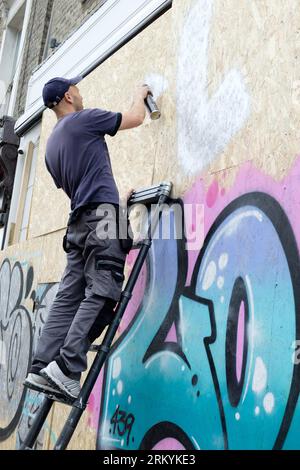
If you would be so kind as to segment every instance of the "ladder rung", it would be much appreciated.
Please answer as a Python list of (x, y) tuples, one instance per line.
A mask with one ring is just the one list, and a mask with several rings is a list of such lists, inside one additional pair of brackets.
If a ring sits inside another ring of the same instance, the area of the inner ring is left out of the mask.
[(131, 250), (136, 249), (138, 249), (142, 247), (143, 245), (143, 241), (139, 241), (136, 243), (134, 243), (131, 249)]
[(157, 202), (159, 198), (162, 194), (169, 196), (171, 192), (172, 188), (172, 182), (162, 182), (161, 184), (152, 186), (138, 191), (134, 191), (128, 201), (128, 205), (132, 205), (137, 203), (141, 203), (148, 204), (152, 202)]
[(41, 387), (34, 386), (33, 384), (25, 383), (24, 382), (24, 386), (29, 389), (33, 390), (37, 392), (42, 393), (47, 396), (47, 398), (51, 399), (53, 401), (59, 402), (70, 406), (74, 406), (75, 400), (70, 399), (64, 395), (59, 392), (60, 391), (54, 392), (50, 391)]
[(72, 400), (65, 396), (58, 393), (59, 394), (53, 393), (55, 392), (44, 391), (43, 393), (50, 399), (53, 401), (61, 403), (66, 405), (73, 406), (76, 400)]
[(100, 345), (98, 345), (92, 344), (89, 349), (90, 352), (98, 352), (100, 348), (99, 349)]

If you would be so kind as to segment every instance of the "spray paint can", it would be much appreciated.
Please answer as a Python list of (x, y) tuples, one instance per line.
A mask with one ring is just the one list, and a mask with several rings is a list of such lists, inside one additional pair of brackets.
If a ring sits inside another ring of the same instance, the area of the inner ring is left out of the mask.
[(160, 118), (161, 117), (161, 113), (154, 99), (153, 98), (152, 92), (149, 92), (145, 100), (145, 104), (149, 112), (151, 120), (156, 120)]

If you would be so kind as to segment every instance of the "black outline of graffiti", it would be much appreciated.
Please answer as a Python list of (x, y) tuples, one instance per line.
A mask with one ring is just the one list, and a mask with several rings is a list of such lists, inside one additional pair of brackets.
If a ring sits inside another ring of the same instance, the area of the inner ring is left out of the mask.
[[(50, 308), (53, 300), (51, 298), (49, 305), (45, 300), (51, 290), (56, 287), (58, 288), (59, 283), (46, 283), (44, 284), (38, 284), (37, 291), (44, 287), (44, 290), (40, 299), (36, 296), (34, 296), (34, 310), (33, 308), (34, 320), (32, 326), (32, 354), (34, 352), (43, 327), (46, 321), (48, 314), (47, 307)], [(23, 444), (25, 438), (33, 423), (35, 415), (39, 410), (43, 400), (41, 400), (41, 393), (28, 389), (18, 426), (17, 433), (17, 449)], [(42, 449), (43, 445), (44, 433), (48, 426), (45, 422), (43, 427), (39, 434), (38, 438), (33, 449)], [(56, 294), (56, 291), (50, 295), (54, 298)]]
[[(27, 338), (26, 350), (29, 351), (26, 371), (23, 372), (24, 380), (27, 373), (31, 358), (32, 350), (32, 325), (30, 316), (28, 310), (20, 303), (27, 298), (31, 289), (33, 281), (33, 269), (29, 266), (26, 276), (26, 284), (24, 293), (24, 275), (20, 262), (15, 262), (12, 269), (10, 261), (7, 257), (1, 265), (0, 272), (6, 269), (4, 265), (7, 265), (8, 273), (9, 277), (8, 281), (7, 292), (4, 293), (3, 285), (0, 285), (0, 299), (3, 294), (6, 304), (5, 311), (0, 313), (0, 326), (1, 338), (5, 343), (5, 332), (8, 328), (11, 321), (14, 321), (12, 332), (13, 333), (9, 339), (9, 343), (6, 367), (7, 368), (6, 381), (6, 392), (7, 396), (2, 398), (10, 402), (17, 399), (15, 395), (15, 380), (17, 375), (21, 373), (18, 366), (21, 354), (21, 350), (24, 346), (24, 342), (18, 334), (16, 326), (24, 321), (28, 322), (29, 339)], [(26, 394), (26, 390), (23, 389), (17, 404), (15, 407), (14, 415), (11, 420), (5, 428), (0, 428), (0, 442), (6, 440), (14, 431), (19, 421), (22, 411)], [(10, 306), (11, 283), (13, 275), (17, 270), (20, 282), (19, 291), (15, 297), (14, 305)], [(12, 365), (10, 358), (14, 352), (17, 362), (14, 366), (14, 370), (11, 369)], [(21, 316), (20, 312), (24, 313), (24, 317)]]
[[(165, 350), (171, 350), (180, 356), (189, 368), (188, 359), (183, 352), (178, 317), (179, 298), (183, 295), (207, 306), (209, 310), (212, 334), (204, 339), (205, 346), (219, 407), (220, 416), (223, 430), (224, 448), (228, 449), (228, 439), (225, 416), (218, 378), (210, 348), (210, 344), (214, 343), (217, 337), (217, 333), (213, 301), (206, 298), (201, 298), (195, 295), (196, 283), (200, 266), (209, 243), (220, 225), (227, 217), (237, 209), (251, 205), (258, 208), (269, 218), (277, 233), (287, 260), (293, 288), (295, 307), (296, 339), (300, 339), (300, 294), (298, 286), (300, 285), (300, 262), (297, 244), (290, 222), (281, 205), (271, 196), (262, 192), (252, 192), (243, 195), (229, 203), (217, 217), (211, 227), (205, 239), (196, 261), (189, 287), (185, 287), (188, 265), (188, 257), (185, 247), (185, 239), (177, 239), (178, 273), (175, 292), (169, 308), (142, 360), (144, 362), (157, 352)], [(151, 449), (160, 441), (168, 437), (175, 438), (184, 445), (186, 449), (195, 449), (186, 433), (174, 423), (164, 422), (155, 424), (145, 435), (140, 445), (140, 449)], [(293, 374), (288, 398), (283, 418), (274, 443), (273, 449), (277, 450), (282, 448), (289, 430), (297, 404), (300, 388), (300, 365), (294, 364)], [(151, 276), (151, 264), (147, 258), (147, 280), (145, 290), (145, 295), (137, 309), (134, 318), (125, 330), (113, 345), (105, 364), (101, 398), (100, 415), (102, 417), (107, 379), (109, 358), (124, 340), (132, 327), (138, 319), (146, 298)], [(241, 380), (238, 384), (236, 380), (228, 391), (232, 404), (236, 406), (239, 401), (244, 378), (247, 358), (247, 339), (245, 334), (244, 351)], [(245, 302), (245, 320), (246, 326), (248, 320), (247, 299), (241, 289), (241, 277), (240, 283), (236, 288), (239, 298)], [(165, 342), (170, 329), (174, 323), (178, 340), (177, 344)], [(231, 294), (231, 302), (237, 308), (240, 304)], [(232, 376), (231, 365), (227, 364), (227, 376)], [(232, 358), (225, 350), (227, 362), (233, 364)], [(97, 434), (97, 449), (101, 430), (99, 426)], [(185, 224), (183, 219), (179, 221), (175, 219), (175, 223)], [(170, 201), (170, 206), (174, 203), (181, 202), (178, 200)], [(225, 340), (228, 341), (228, 327)]]
[[(15, 390), (15, 383), (16, 377), (22, 375), (22, 383), (25, 378), (31, 363), (32, 356), (34, 349), (47, 315), (45, 317), (45, 299), (51, 289), (59, 284), (55, 283), (46, 284), (40, 300), (36, 296), (36, 291), (32, 290), (34, 277), (34, 271), (32, 266), (29, 266), (25, 275), (24, 274), (21, 263), (17, 261), (12, 264), (9, 258), (5, 258), (2, 263), (0, 269), (0, 273), (8, 275), (6, 291), (4, 291), (3, 285), (0, 281), (0, 298), (5, 304), (5, 311), (0, 312), (0, 339), (5, 343), (9, 340), (9, 346), (6, 348), (8, 352), (6, 359), (6, 364), (0, 364), (0, 368), (7, 369), (6, 395), (1, 398), (10, 402), (15, 399), (16, 403), (12, 413), (13, 415), (8, 425), (4, 428), (0, 428), (0, 442), (4, 441), (10, 437), (17, 428), (17, 449), (23, 442), (22, 434), (27, 434), (34, 417), (40, 406), (37, 399), (40, 394), (36, 392), (30, 391), (24, 388), (21, 394), (20, 390)], [(12, 307), (10, 304), (11, 288), (13, 275), (16, 276), (13, 282), (19, 281), (19, 291), (12, 293), (14, 300)], [(22, 353), (24, 346), (28, 352), (28, 360), (25, 359), (26, 363), (26, 370), (20, 370), (20, 366), (19, 362), (21, 355), (24, 360), (24, 352)], [(29, 322), (26, 329), (29, 333), (29, 337), (24, 339), (21, 336), (23, 328), (16, 328), (23, 321)], [(31, 291), (30, 299), (33, 301), (33, 307), (30, 313), (22, 303), (29, 297)], [(14, 322), (10, 339), (5, 338), (5, 333), (9, 327), (9, 322)], [(42, 445), (43, 428), (39, 436), (36, 446), (39, 449)], [(14, 364), (9, 360), (12, 355), (14, 356)], [(20, 397), (15, 396), (19, 392)]]

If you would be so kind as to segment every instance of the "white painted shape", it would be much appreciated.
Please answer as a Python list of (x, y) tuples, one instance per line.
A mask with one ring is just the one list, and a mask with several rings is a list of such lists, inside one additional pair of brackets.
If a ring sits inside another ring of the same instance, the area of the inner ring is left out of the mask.
[(168, 82), (166, 78), (159, 74), (152, 73), (147, 75), (144, 80), (144, 83), (150, 86), (151, 90), (152, 91), (154, 100), (158, 99), (167, 89), (168, 87)]
[(247, 395), (250, 383), (252, 367), (253, 366), (254, 348), (254, 323), (255, 313), (254, 298), (252, 286), (250, 279), (248, 275), (246, 275), (245, 278), (248, 296), (249, 304), (250, 320), (247, 331), (248, 337), (248, 349), (250, 354), (250, 358), (249, 365), (246, 369), (246, 376), (247, 376), (245, 389), (242, 401), (243, 404)]
[(217, 285), (219, 289), (223, 289), (222, 288), (224, 284), (224, 278), (223, 276), (219, 276), (217, 280)]
[(116, 357), (113, 363), (113, 368), (112, 375), (113, 379), (114, 379), (118, 378), (121, 372), (122, 366), (121, 358), (120, 357)]
[(270, 414), (273, 410), (275, 403), (275, 398), (273, 394), (271, 393), (267, 393), (264, 398), (263, 403), (264, 408), (266, 412), (266, 413)]
[(260, 409), (257, 405), (257, 407), (255, 407), (255, 414), (257, 417), (260, 413)]
[(219, 268), (220, 270), (224, 270), (228, 263), (228, 261), (229, 257), (227, 253), (222, 253), (220, 256), (218, 263)]
[(117, 386), (117, 392), (120, 396), (123, 390), (123, 382), (120, 380), (119, 379)]
[(213, 0), (198, 0), (189, 12), (182, 31), (178, 57), (177, 90), (178, 158), (183, 169), (186, 173), (191, 175), (199, 172), (219, 155), (225, 148), (234, 136), (243, 126), (249, 114), (249, 99), (243, 79), (239, 71), (234, 69), (229, 71), (218, 88), (210, 98), (207, 92), (208, 54), (209, 34), (212, 15)]
[(217, 269), (216, 265), (214, 261), (211, 261), (207, 267), (206, 271), (205, 272), (203, 280), (202, 285), (203, 290), (208, 290), (214, 282), (216, 278)]
[(252, 390), (257, 393), (258, 393), (265, 389), (267, 384), (267, 370), (264, 362), (261, 357), (257, 357), (255, 363), (253, 378), (252, 385)]
[(240, 414), (238, 413), (235, 414), (235, 418), (238, 422), (240, 419)]

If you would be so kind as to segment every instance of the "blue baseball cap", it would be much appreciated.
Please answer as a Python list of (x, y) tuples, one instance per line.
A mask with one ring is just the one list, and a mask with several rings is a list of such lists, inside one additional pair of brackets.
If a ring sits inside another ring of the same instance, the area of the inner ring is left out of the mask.
[(43, 99), (45, 106), (51, 109), (59, 103), (63, 99), (64, 95), (68, 90), (71, 85), (75, 85), (79, 83), (83, 78), (82, 76), (77, 76), (71, 79), (67, 79), (60, 77), (56, 77), (51, 79), (44, 85), (42, 95), (43, 95)]

